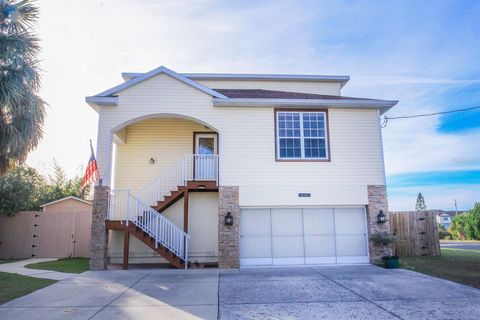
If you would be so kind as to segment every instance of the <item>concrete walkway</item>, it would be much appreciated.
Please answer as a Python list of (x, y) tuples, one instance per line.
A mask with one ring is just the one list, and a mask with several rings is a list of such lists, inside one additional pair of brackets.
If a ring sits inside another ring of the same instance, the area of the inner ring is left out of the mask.
[(25, 268), (25, 265), (41, 262), (59, 260), (56, 258), (35, 258), (31, 259), (23, 260), (15, 262), (0, 264), (0, 272), (15, 273), (22, 275), (40, 278), (55, 280), (61, 280), (70, 278), (77, 275), (77, 274), (57, 272), (57, 271), (44, 270), (34, 269)]
[(62, 280), (55, 284), (0, 306), (0, 319), (146, 319), (332, 319), (410, 319), (478, 320), (480, 313), (480, 290), (406, 270), (388, 270), (369, 265), (357, 266), (277, 268), (255, 268), (229, 271), (210, 269), (170, 270), (117, 270), (83, 273), (73, 278)]

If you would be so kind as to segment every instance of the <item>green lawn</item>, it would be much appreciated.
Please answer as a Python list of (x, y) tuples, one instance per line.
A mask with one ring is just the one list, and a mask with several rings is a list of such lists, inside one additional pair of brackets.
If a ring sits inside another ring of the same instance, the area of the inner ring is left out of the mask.
[(31, 264), (24, 266), (27, 268), (33, 269), (50, 270), (69, 273), (80, 273), (88, 270), (89, 266), (89, 258), (65, 258), (54, 261), (50, 261)]
[(401, 259), (401, 267), (419, 272), (437, 277), (442, 278), (460, 283), (478, 288), (480, 288), (480, 251), (459, 249), (441, 248), (441, 256), (435, 257), (410, 257)]
[(480, 243), (480, 240), (452, 240), (444, 239), (440, 239), (440, 242), (454, 242), (467, 243), (471, 243), (475, 244)]
[(0, 259), (0, 264), (1, 264), (9, 263), (19, 261), (21, 260), (11, 259)]
[(25, 276), (16, 274), (0, 272), (0, 304), (16, 298), (27, 294), (44, 287), (52, 284), (56, 282), (55, 280), (42, 279)]

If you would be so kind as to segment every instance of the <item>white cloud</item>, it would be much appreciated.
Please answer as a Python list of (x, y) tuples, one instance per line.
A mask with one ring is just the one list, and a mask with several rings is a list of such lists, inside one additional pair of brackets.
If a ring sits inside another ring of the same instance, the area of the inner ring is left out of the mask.
[[(349, 74), (353, 77), (342, 94), (400, 100), (399, 105), (389, 112), (390, 116), (417, 113), (434, 112), (446, 107), (440, 95), (449, 89), (478, 83), (478, 58), (480, 51), (478, 40), (480, 10), (465, 10), (461, 20), (453, 19), (459, 4), (446, 2), (431, 4), (426, 9), (423, 3), (374, 3), (367, 6), (362, 1), (353, 3), (306, 1), (300, 5), (297, 1), (270, 1), (255, 3), (228, 1), (159, 1), (149, 0), (133, 1), (93, 0), (77, 2), (56, 0), (40, 0), (41, 14), (39, 31), (42, 42), (42, 67), (45, 71), (41, 94), (50, 103), (43, 142), (29, 158), (29, 163), (42, 167), (48, 166), (54, 156), (71, 176), (80, 165), (85, 165), (89, 155), (88, 138), (96, 138), (97, 114), (84, 103), (84, 97), (96, 93), (121, 82), (120, 73), (124, 71), (147, 71), (163, 64), (179, 72), (229, 72), (339, 74)], [(391, 121), (383, 131), (387, 174), (437, 170), (479, 169), (480, 160), (478, 151), (479, 130), (456, 134), (437, 133), (439, 118)]]

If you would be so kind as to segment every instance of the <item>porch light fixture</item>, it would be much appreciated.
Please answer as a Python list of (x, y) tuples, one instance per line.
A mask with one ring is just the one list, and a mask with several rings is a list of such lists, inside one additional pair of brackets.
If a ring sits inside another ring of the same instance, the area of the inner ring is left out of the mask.
[(231, 213), (232, 212), (227, 212), (227, 215), (225, 217), (225, 225), (229, 226), (233, 225), (233, 217)]
[(155, 160), (152, 156), (149, 161), (150, 164), (154, 164), (155, 162)]
[(386, 222), (386, 215), (384, 214), (382, 210), (380, 210), (379, 214), (377, 216), (377, 223), (382, 224)]

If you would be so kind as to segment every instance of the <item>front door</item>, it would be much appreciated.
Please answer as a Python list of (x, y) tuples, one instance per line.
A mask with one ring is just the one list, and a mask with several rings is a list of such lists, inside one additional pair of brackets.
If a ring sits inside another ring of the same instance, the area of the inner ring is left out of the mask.
[(194, 174), (195, 180), (216, 180), (217, 166), (218, 161), (217, 138), (217, 133), (195, 133), (195, 144), (194, 167)]

